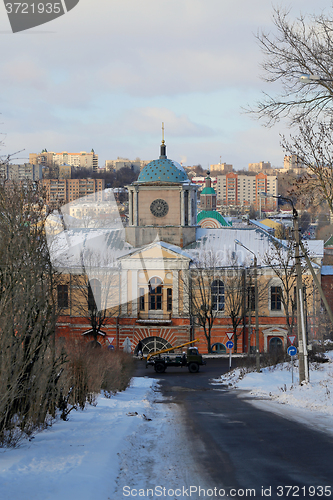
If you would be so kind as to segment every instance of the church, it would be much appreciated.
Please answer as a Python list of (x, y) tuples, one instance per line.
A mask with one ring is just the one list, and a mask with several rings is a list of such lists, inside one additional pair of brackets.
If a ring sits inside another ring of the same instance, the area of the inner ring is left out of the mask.
[[(129, 204), (129, 223), (127, 227), (117, 227), (102, 229), (66, 230), (66, 241), (76, 241), (65, 251), (67, 260), (57, 264), (62, 278), (58, 288), (59, 319), (57, 325), (57, 336), (61, 338), (91, 341), (93, 331), (89, 313), (92, 301), (104, 315), (97, 333), (99, 343), (111, 349), (127, 349), (135, 354), (139, 340), (143, 345), (144, 354), (197, 339), (200, 352), (225, 353), (230, 332), (234, 331), (234, 352), (253, 352), (255, 344), (254, 325), (254, 311), (243, 305), (239, 310), (240, 317), (236, 326), (232, 324), (228, 303), (231, 287), (228, 283), (235, 283), (235, 261), (247, 292), (242, 295), (244, 302), (250, 301), (253, 270), (252, 254), (257, 255), (263, 294), (260, 305), (260, 351), (268, 351), (272, 345), (286, 347), (288, 331), (285, 315), (279, 297), (281, 284), (270, 268), (266, 266), (264, 257), (271, 248), (271, 236), (262, 229), (252, 227), (232, 228), (216, 210), (216, 194), (210, 183), (209, 173), (200, 200), (200, 211), (198, 215), (197, 186), (191, 182), (182, 166), (167, 157), (165, 142), (163, 138), (159, 158), (146, 165), (135, 182), (128, 186)], [(198, 319), (202, 311), (210, 307), (213, 319), (208, 342), (206, 328)], [(78, 299), (78, 283), (74, 276), (82, 278), (85, 273), (87, 277), (88, 294)], [(90, 256), (99, 250), (100, 254), (94, 263), (82, 265), (83, 248)], [(317, 314), (318, 301), (312, 300), (313, 317)], [(205, 274), (201, 290), (198, 277), (204, 268)], [(195, 309), (193, 297), (201, 297), (202, 303)], [(102, 262), (107, 254), (112, 256), (113, 264)], [(319, 265), (322, 257), (320, 247), (315, 257)], [(81, 263), (71, 261), (75, 251)], [(83, 301), (86, 313), (76, 304)], [(242, 241), (243, 247), (236, 247), (235, 240)], [(112, 301), (109, 294), (112, 288), (113, 294)]]

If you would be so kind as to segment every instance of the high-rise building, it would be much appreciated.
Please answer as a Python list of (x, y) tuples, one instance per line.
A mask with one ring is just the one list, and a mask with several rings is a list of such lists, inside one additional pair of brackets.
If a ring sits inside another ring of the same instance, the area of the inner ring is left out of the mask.
[(121, 158), (119, 157), (115, 160), (106, 160), (105, 163), (105, 167), (107, 171), (113, 170), (116, 171), (120, 170), (122, 168), (129, 168), (135, 172), (139, 173), (149, 162), (150, 161), (140, 160), (138, 157), (136, 160), (132, 161), (130, 159), (126, 158)]
[(87, 179), (44, 179), (41, 181), (46, 193), (46, 201), (51, 207), (60, 204), (65, 204), (82, 197), (97, 193), (100, 198), (102, 199), (105, 183), (104, 179), (93, 179), (89, 178)]
[(271, 170), (271, 163), (262, 161), (262, 162), (253, 163), (249, 163), (248, 165), (248, 169), (250, 172), (254, 172), (258, 173), (259, 172), (263, 172)]
[(44, 150), (40, 153), (29, 153), (29, 159), (30, 163), (36, 164), (40, 164), (44, 166), (59, 165), (69, 165), (73, 167), (90, 168), (94, 169), (92, 170), (97, 172), (98, 166), (98, 156), (92, 148), (91, 152), (82, 151), (79, 153), (68, 153), (66, 150), (60, 153), (50, 152)]
[(231, 172), (233, 169), (233, 164), (219, 163), (217, 164), (211, 164), (210, 167), (210, 171), (225, 173)]
[(264, 193), (277, 196), (278, 192), (278, 181), (276, 176), (262, 173), (256, 174), (238, 174), (234, 171), (225, 175), (221, 175), (217, 176), (217, 199), (223, 205), (248, 206), (253, 205), (257, 210), (260, 207), (274, 209), (277, 207), (277, 199), (264, 196), (259, 193)]
[(299, 170), (304, 169), (304, 165), (303, 163), (297, 155), (285, 155), (284, 158), (284, 170), (288, 171), (292, 170), (296, 172), (294, 173), (299, 173)]
[(18, 164), (8, 164), (0, 164), (0, 175), (1, 179), (5, 180), (16, 181), (37, 181), (42, 179), (42, 165), (34, 165), (30, 163)]

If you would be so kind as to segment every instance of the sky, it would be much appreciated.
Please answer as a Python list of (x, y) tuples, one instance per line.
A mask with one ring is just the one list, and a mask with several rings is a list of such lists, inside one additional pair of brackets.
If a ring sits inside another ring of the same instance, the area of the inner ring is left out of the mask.
[[(281, 122), (272, 128), (265, 128), (261, 123), (241, 110), (248, 105), (254, 105), (264, 91), (274, 95), (278, 87), (260, 80), (262, 55), (255, 37), (257, 30), (274, 31), (272, 20), (272, 4), (267, 0), (94, 0), (80, 0), (77, 6), (64, 15), (46, 24), (18, 33), (12, 34), (4, 3), (0, 3), (0, 41), (1, 47), (0, 70), (0, 130), (3, 143), (0, 154), (5, 155), (23, 150), (14, 157), (17, 164), (27, 162), (30, 152), (38, 153), (42, 150), (75, 152), (95, 150), (99, 157), (99, 166), (104, 166), (105, 161), (121, 157), (151, 160), (158, 157), (161, 138), (161, 123), (164, 122), (168, 157), (185, 165), (201, 164), (205, 168), (220, 161), (233, 164), (236, 169), (247, 168), (248, 163), (266, 161), (277, 167), (282, 166), (284, 153), (280, 146), (280, 134), (288, 134), (287, 124)], [(289, 3), (284, 0), (278, 4), (291, 8), (291, 17), (330, 9), (331, 3), (326, 0), (295, 0)]]

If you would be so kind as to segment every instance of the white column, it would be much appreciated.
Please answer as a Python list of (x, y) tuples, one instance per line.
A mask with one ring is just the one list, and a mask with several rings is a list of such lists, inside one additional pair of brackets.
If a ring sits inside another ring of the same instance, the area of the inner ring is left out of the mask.
[(130, 226), (133, 225), (133, 198), (132, 200), (133, 195), (133, 191), (130, 187), (129, 192), (129, 224)]
[(135, 317), (137, 316), (138, 308), (138, 285), (137, 274), (137, 270), (132, 270), (132, 316)]
[(123, 270), (121, 273), (121, 315), (127, 315), (128, 313), (127, 307), (128, 297), (127, 273), (127, 270)]
[(139, 217), (138, 216), (138, 192), (135, 186), (134, 195), (134, 226), (138, 226), (139, 225), (138, 222)]
[(172, 311), (172, 316), (179, 316), (179, 285), (178, 281), (179, 277), (178, 271), (174, 271), (172, 272), (173, 276), (173, 284)]

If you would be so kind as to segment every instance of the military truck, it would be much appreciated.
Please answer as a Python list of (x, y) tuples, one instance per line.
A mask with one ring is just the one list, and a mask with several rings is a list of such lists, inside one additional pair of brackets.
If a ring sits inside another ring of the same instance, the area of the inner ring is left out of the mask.
[[(201, 354), (200, 355), (196, 346), (189, 346), (198, 340), (196, 340), (184, 344), (160, 351), (149, 354), (146, 359), (146, 369), (149, 366), (153, 366), (156, 373), (164, 373), (168, 367), (188, 367), (189, 373), (195, 373), (199, 372), (200, 366), (205, 365), (206, 363)], [(187, 345), (186, 351), (183, 351), (182, 354), (171, 354), (171, 351), (179, 350)], [(167, 356), (166, 353), (170, 353)]]

